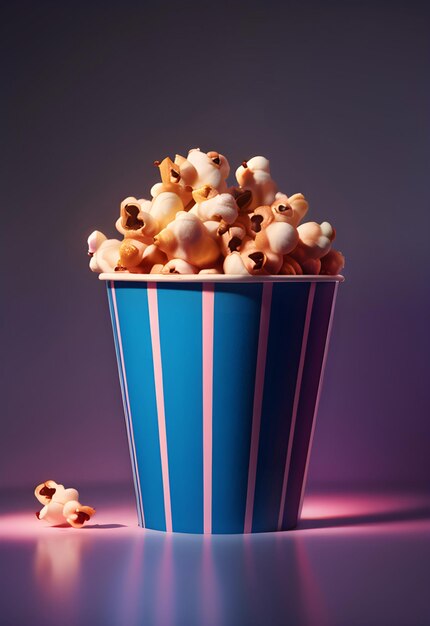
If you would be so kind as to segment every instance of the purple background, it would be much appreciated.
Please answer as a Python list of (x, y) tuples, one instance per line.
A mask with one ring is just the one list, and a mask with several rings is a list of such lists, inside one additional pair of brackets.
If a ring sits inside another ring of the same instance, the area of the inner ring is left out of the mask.
[(430, 292), (427, 267), (429, 219), (429, 8), (412, 2), (287, 2), (280, 7), (269, 2), (163, 3), (10, 3), (2, 20), (2, 58), (6, 63), (6, 110), (3, 114), (4, 132), (2, 259), (3, 263), (2, 346), (5, 366), (2, 378), (3, 415), (0, 445), (0, 486), (33, 485), (51, 477), (68, 485), (132, 480), (105, 288), (87, 268), (86, 237), (96, 227), (112, 237), (120, 200), (128, 195), (147, 196), (158, 175), (151, 162), (196, 146), (223, 151), (233, 166), (257, 153), (270, 157), (274, 177), (286, 193), (304, 192), (311, 203), (309, 219), (332, 221), (338, 231), (337, 246), (347, 255), (346, 280), (340, 291), (309, 476), (311, 486), (373, 486), (377, 488), (421, 486), (430, 478), (428, 385)]

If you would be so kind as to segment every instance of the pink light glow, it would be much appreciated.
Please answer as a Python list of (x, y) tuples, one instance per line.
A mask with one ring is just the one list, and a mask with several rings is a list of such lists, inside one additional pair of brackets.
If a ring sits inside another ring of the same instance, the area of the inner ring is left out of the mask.
[[(222, 623), (224, 616), (235, 616), (233, 623), (276, 623), (269, 616), (282, 616), (283, 623), (330, 624), (347, 624), (352, 606), (364, 625), (371, 622), (363, 616), (374, 610), (372, 603), (363, 609), (362, 598), (376, 598), (373, 572), (378, 579), (386, 577), (403, 592), (405, 578), (422, 563), (421, 580), (426, 581), (426, 561), (430, 523), (430, 496), (426, 494), (311, 494), (305, 499), (304, 515), (296, 531), (221, 536), (172, 534), (138, 528), (133, 498), (126, 503), (120, 491), (102, 498), (99, 492), (89, 499), (98, 511), (90, 523), (79, 530), (68, 527), (50, 527), (36, 519), (33, 508), (0, 515), (0, 540), (13, 572), (20, 570), (23, 579), (7, 577), (13, 613), (18, 605), (26, 617), (18, 623), (33, 623), (35, 614), (40, 620), (36, 623), (62, 624), (66, 614), (73, 624), (79, 623), (83, 606), (95, 606), (99, 616), (97, 623), (123, 623), (132, 626), (148, 623), (195, 623), (210, 626)], [(364, 592), (358, 601), (345, 576), (346, 570), (352, 581), (358, 581)], [(393, 596), (391, 590), (380, 605), (384, 614)], [(406, 559), (405, 575), (392, 565)], [(414, 586), (410, 590), (417, 602), (421, 601), (421, 591)], [(392, 613), (395, 617), (403, 606), (400, 601)], [(407, 620), (403, 614), (401, 623), (422, 623)], [(29, 617), (27, 606), (33, 607)], [(20, 605), (23, 596), (27, 604)]]
[[(356, 493), (352, 494), (311, 494), (305, 498), (301, 520), (297, 530), (279, 534), (280, 537), (303, 532), (307, 535), (322, 532), (338, 533), (346, 531), (362, 533), (365, 526), (367, 532), (388, 531), (411, 531), (417, 528), (422, 528), (424, 523), (430, 527), (430, 497), (424, 494), (379, 494)], [(26, 511), (10, 512), (0, 515), (0, 539), (36, 539), (48, 537), (72, 537), (81, 539), (87, 538), (96, 539), (130, 536), (142, 537), (142, 533), (148, 533), (164, 536), (159, 532), (138, 528), (134, 505), (131, 500), (128, 505), (115, 503), (94, 502), (96, 509), (96, 514), (89, 524), (80, 529), (74, 529), (70, 527), (51, 527), (36, 518), (33, 511), (38, 507), (36, 502), (34, 508)]]
[(360, 494), (337, 494), (311, 495), (306, 498), (304, 503), (301, 520), (310, 520), (345, 519), (355, 516), (370, 516), (383, 513), (388, 513), (391, 511), (406, 511), (412, 506), (417, 504), (417, 497), (413, 495), (401, 494), (383, 495), (362, 493)]
[[(85, 525), (82, 529), (77, 529), (67, 526), (50, 526), (41, 520), (37, 520), (33, 510), (21, 512), (11, 512), (0, 516), (0, 539), (36, 539), (44, 537), (66, 537), (73, 536), (82, 538), (90, 534), (93, 539), (101, 536), (106, 537), (106, 533), (111, 537), (129, 535), (142, 530), (138, 528), (135, 509), (131, 507), (124, 507), (107, 506), (97, 511), (90, 524)], [(38, 508), (36, 503), (34, 509)]]
[(311, 560), (307, 552), (306, 543), (301, 535), (294, 544), (295, 555), (297, 562), (297, 569), (301, 583), (300, 588), (303, 595), (303, 602), (304, 612), (309, 624), (318, 624), (318, 626), (327, 626), (330, 624), (329, 613), (326, 599), (313, 569)]
[(302, 530), (315, 534), (325, 533), (338, 534), (342, 533), (355, 534), (398, 533), (419, 531), (430, 527), (430, 500), (427, 494), (401, 493), (382, 494), (354, 493), (352, 494), (321, 494), (308, 496), (305, 500), (302, 514), (298, 527), (298, 533)]

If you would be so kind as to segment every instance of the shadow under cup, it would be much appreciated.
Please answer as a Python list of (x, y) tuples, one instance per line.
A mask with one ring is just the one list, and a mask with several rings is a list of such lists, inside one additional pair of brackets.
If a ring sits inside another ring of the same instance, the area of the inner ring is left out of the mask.
[(296, 525), (300, 512), (337, 290), (341, 277), (275, 277), (179, 276), (101, 274), (100, 279), (106, 280), (135, 486), (139, 526), (157, 530), (196, 533), (242, 533), (292, 529)]

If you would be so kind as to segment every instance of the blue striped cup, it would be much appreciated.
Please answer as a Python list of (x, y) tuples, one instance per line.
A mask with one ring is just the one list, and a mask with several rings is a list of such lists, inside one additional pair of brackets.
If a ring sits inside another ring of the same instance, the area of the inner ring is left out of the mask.
[(135, 487), (139, 526), (157, 530), (196, 533), (243, 533), (292, 529), (300, 513), (338, 285), (342, 277), (277, 276), (273, 277), (234, 277), (222, 275), (175, 276), (115, 274), (103, 274), (99, 277), (106, 281)]

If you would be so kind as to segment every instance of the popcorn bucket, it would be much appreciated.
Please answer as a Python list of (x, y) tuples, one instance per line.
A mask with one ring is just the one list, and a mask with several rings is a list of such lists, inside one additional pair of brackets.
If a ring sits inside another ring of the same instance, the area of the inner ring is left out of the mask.
[(296, 524), (300, 513), (338, 285), (344, 279), (340, 276), (303, 276), (235, 277), (223, 275), (157, 275), (101, 274), (100, 279), (106, 280), (133, 473), (139, 525), (155, 530), (195, 533), (243, 533), (292, 529)]

